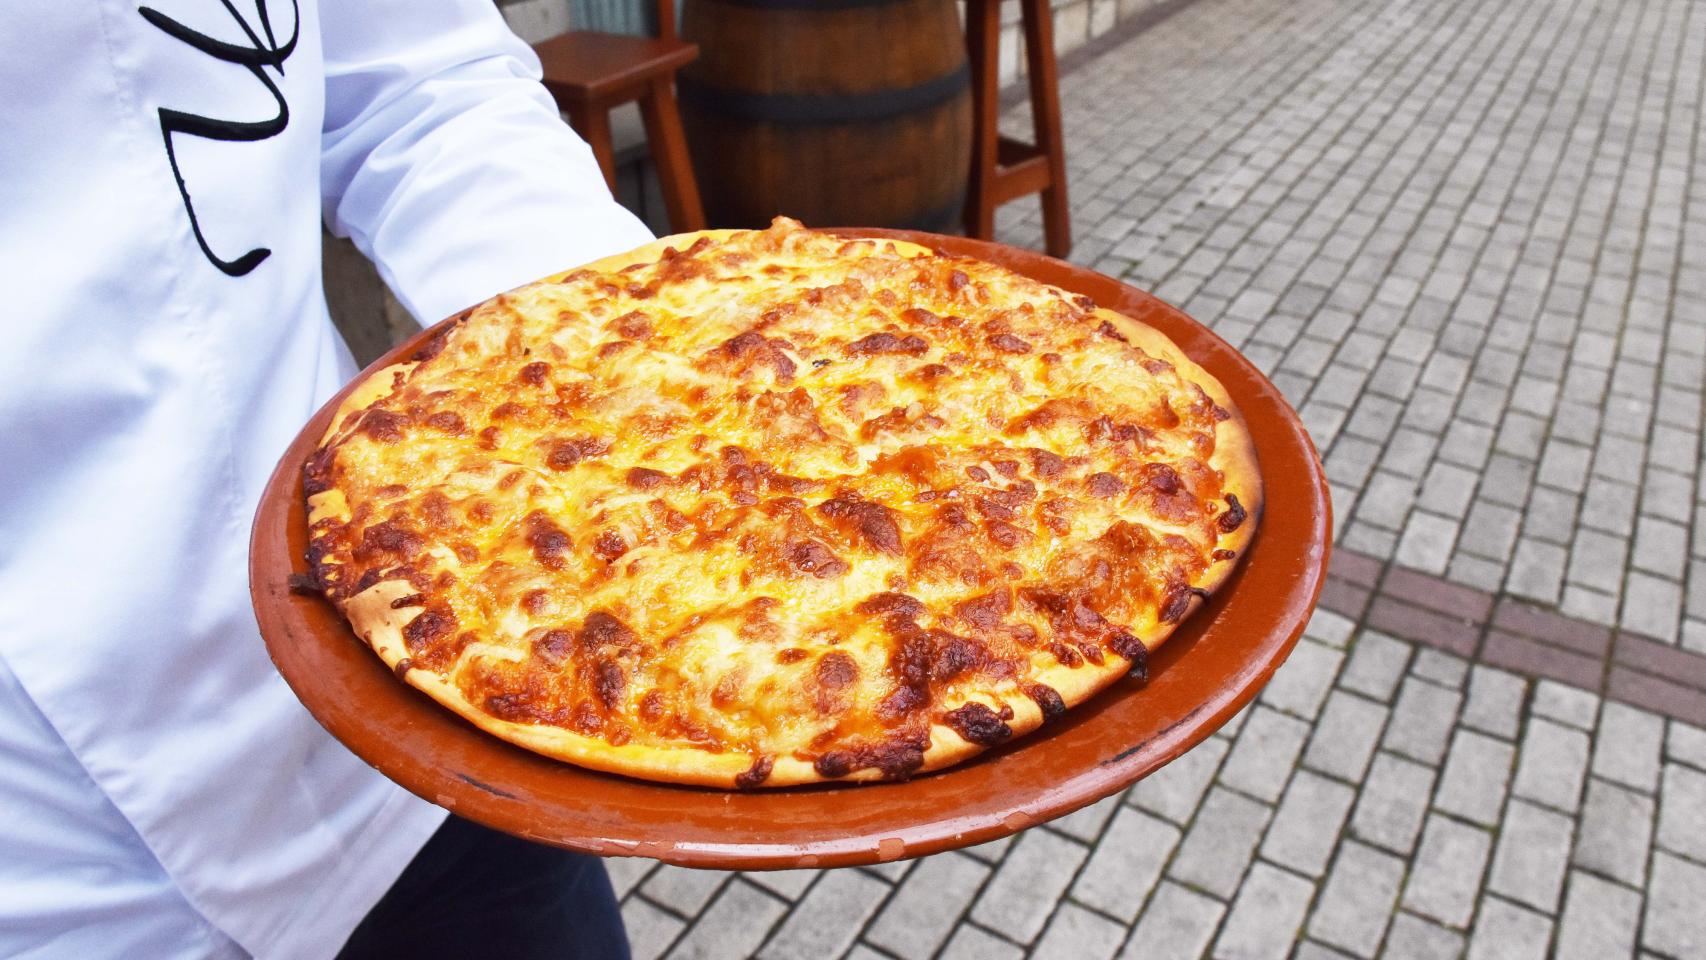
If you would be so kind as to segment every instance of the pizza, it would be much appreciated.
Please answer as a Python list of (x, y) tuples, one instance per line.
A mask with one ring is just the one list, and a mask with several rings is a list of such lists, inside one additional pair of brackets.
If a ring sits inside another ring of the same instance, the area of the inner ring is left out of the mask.
[(489, 733), (542, 754), (600, 770), (665, 781), (747, 789), (827, 781), (893, 780), (944, 767), (1035, 729), (1124, 676), (1145, 673), (1146, 657), (1231, 574), (1254, 534), (1263, 494), (1245, 423), (1222, 387), (1159, 332), (1068, 293), (991, 264), (888, 239), (843, 239), (781, 218), (766, 230), (682, 234), (507, 292), (455, 318), (409, 360), (373, 372), (348, 396), (305, 469), (312, 581), (397, 676)]

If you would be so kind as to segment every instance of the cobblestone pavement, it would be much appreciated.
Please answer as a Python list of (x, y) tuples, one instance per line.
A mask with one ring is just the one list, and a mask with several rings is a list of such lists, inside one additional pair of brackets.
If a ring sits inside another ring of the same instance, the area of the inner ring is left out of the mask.
[[(1306, 419), (1333, 480), (1339, 554), (1324, 604), (1295, 653), (1255, 705), (1201, 746), (1126, 793), (1006, 841), (911, 862), (844, 870), (733, 874), (611, 860), (638, 957), (1393, 957), (1706, 957), (1706, 496), (1699, 441), (1706, 359), (1706, 159), (1699, 152), (1706, 7), (1686, 0), (1200, 0), (1076, 63), (1063, 80), (1078, 261), (1151, 289), (1205, 321), (1269, 372)], [(1001, 211), (1000, 240), (1041, 245), (1034, 202)]]

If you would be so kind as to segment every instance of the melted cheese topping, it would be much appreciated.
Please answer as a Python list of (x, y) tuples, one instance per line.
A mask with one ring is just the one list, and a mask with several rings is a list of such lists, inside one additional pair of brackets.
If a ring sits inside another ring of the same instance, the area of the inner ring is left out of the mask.
[(410, 666), (448, 678), (473, 705), (502, 720), (561, 727), (613, 743), (752, 754), (758, 772), (776, 755), (812, 762), (825, 777), (872, 765), (893, 776), (910, 772), (929, 724), (946, 722), (967, 739), (998, 738), (1011, 709), (947, 712), (947, 705), (1029, 698), (1048, 709), (1051, 692), (1033, 681), (1052, 669), (1128, 667), (1185, 612), (1244, 513), (1210, 462), (1225, 412), (1167, 361), (1147, 354), (1094, 314), (1094, 304), (988, 264), (820, 235), (783, 219), (770, 229), (699, 242), (615, 272), (577, 270), (486, 302), (444, 335), (434, 355), (396, 372), (335, 428), (309, 469), (315, 566), (328, 595), (343, 602), (381, 580), (408, 579), (417, 593), (392, 605), (422, 608), (403, 631)]

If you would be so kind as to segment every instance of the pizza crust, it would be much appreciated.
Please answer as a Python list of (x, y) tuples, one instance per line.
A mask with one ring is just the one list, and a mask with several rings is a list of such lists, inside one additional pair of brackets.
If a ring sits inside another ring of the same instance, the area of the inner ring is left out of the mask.
[[(403, 580), (383, 580), (343, 603), (344, 612), (360, 637), (404, 680), (486, 732), (535, 751), (596, 770), (679, 783), (728, 788), (753, 767), (753, 757), (741, 752), (718, 753), (696, 748), (665, 748), (633, 743), (619, 745), (561, 727), (511, 722), (495, 717), (471, 702), (455, 684), (425, 669), (408, 669), (403, 629), (426, 609), (421, 606), (393, 606), (416, 589)], [(1224, 489), (1237, 495), (1249, 517), (1234, 533), (1222, 535), (1221, 546), (1242, 557), (1255, 534), (1264, 499), (1254, 444), (1243, 418), (1222, 385), (1157, 330), (1123, 315), (1098, 307), (1095, 317), (1112, 324), (1135, 346), (1172, 364), (1185, 378), (1195, 382), (1230, 416), (1218, 425), (1210, 465), (1224, 475)], [(1104, 664), (1038, 666), (1028, 680), (1052, 687), (1068, 710), (1130, 673), (1132, 662), (1110, 652)], [(321, 443), (326, 447), (357, 431), (367, 410), (406, 384), (419, 363), (407, 361), (385, 367), (368, 376), (340, 405)], [(631, 265), (653, 263), (669, 249), (684, 250), (702, 237), (721, 242), (742, 231), (708, 230), (663, 237), (644, 246), (545, 278), (547, 283), (584, 270), (615, 272)], [(775, 756), (764, 787), (883, 779), (881, 770), (869, 766), (832, 779), (821, 775), (811, 762), (792, 756)], [(1001, 698), (989, 694), (939, 703), (938, 716), (975, 700), (995, 710), (1010, 708), (1012, 738), (1027, 735), (1045, 723), (1042, 709), (1029, 697), (1015, 693)], [(932, 721), (920, 773), (943, 769), (989, 748), (968, 741), (950, 726)], [(351, 512), (342, 492), (334, 489), (309, 497), (310, 522), (328, 518), (347, 522)], [(1148, 650), (1156, 649), (1204, 600), (1194, 596), (1184, 616), (1172, 623), (1160, 623), (1138, 636)], [(1192, 585), (1213, 594), (1238, 566), (1234, 560), (1215, 563)], [(935, 251), (903, 240), (876, 240), (908, 258), (933, 255)]]

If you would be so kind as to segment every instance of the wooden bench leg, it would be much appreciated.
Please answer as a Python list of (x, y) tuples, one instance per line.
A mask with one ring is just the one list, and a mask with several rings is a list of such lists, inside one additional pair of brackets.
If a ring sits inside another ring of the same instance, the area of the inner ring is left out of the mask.
[(697, 231), (705, 228), (705, 220), (693, 170), (690, 161), (670, 76), (654, 78), (640, 101), (642, 115), (673, 232)]
[(994, 232), (994, 189), (997, 167), (998, 113), (999, 91), (998, 72), (1000, 35), (999, 28), (1000, 0), (967, 0), (966, 12), (967, 50), (972, 83), (973, 132), (972, 161), (964, 213), (966, 235), (976, 238), (992, 240)]
[(567, 106), (571, 125), (590, 146), (613, 196), (616, 190), (614, 154), (607, 110), (578, 104)]
[(1042, 193), (1046, 249), (1051, 256), (1064, 258), (1070, 251), (1072, 244), (1056, 63), (1053, 44), (1052, 13), (1048, 0), (1021, 0), (1026, 41), (1026, 55), (1036, 142), (1046, 155), (1049, 174), (1049, 185)]

